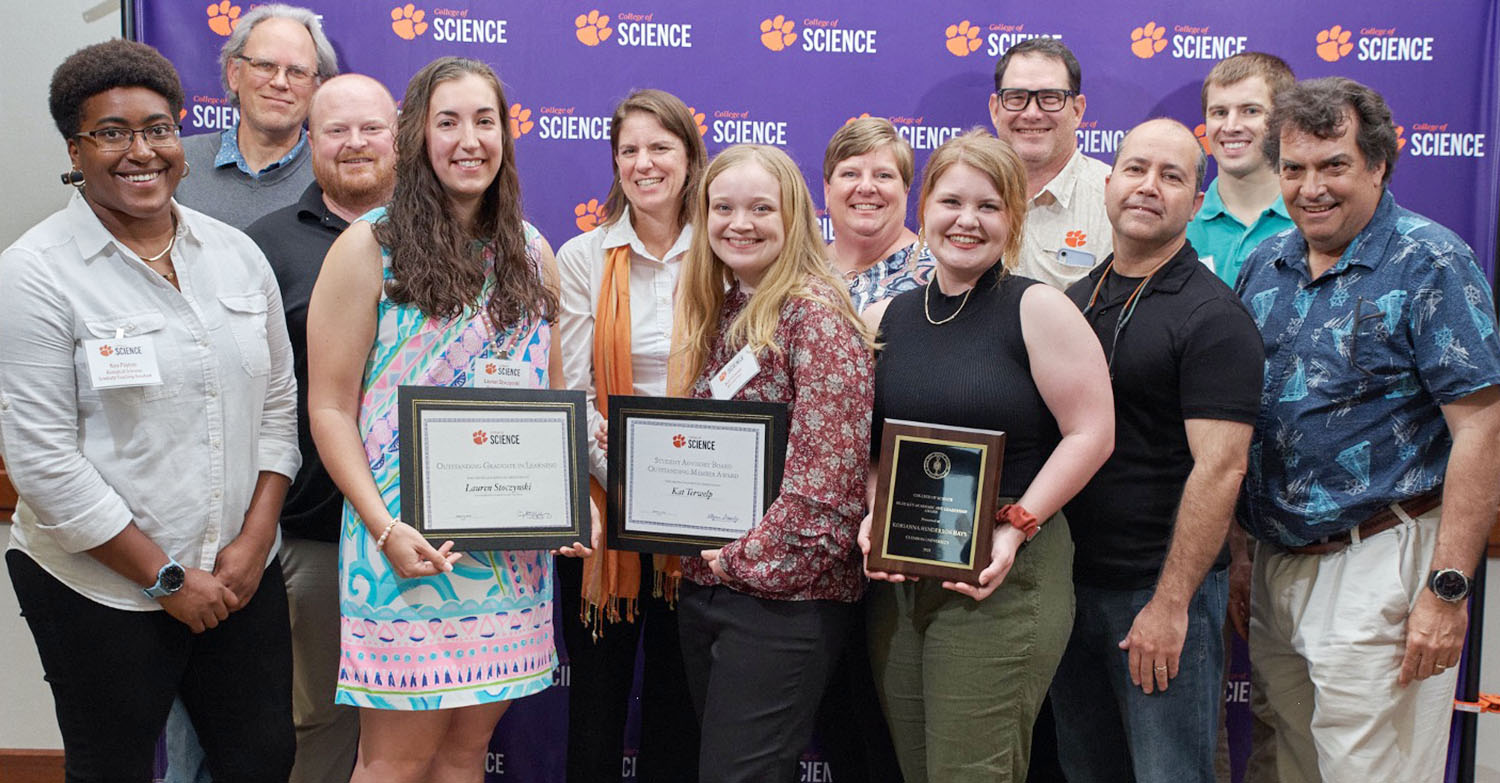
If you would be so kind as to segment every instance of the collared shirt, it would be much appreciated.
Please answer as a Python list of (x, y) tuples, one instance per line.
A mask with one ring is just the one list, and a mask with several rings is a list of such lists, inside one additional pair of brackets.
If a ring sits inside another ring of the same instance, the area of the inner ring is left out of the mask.
[[(608, 250), (627, 245), (631, 248), (629, 289), (630, 295), (632, 374), (635, 395), (665, 396), (667, 380), (667, 358), (671, 348), (673, 295), (681, 260), (691, 243), (692, 227), (686, 224), (662, 259), (651, 255), (634, 231), (628, 206), (619, 220), (580, 235), (566, 242), (556, 253), (561, 283), (559, 333), (563, 358), (563, 376), (567, 388), (587, 391), (590, 433), (604, 418), (596, 409), (593, 376), (594, 315)], [(590, 470), (602, 484), (607, 480), (607, 459), (590, 437)]]
[(1245, 259), (1262, 241), (1294, 227), (1280, 195), (1247, 227), (1226, 208), (1219, 191), (1219, 178), (1215, 178), (1205, 192), (1201, 207), (1187, 228), (1187, 237), (1197, 250), (1201, 261), (1212, 269), (1218, 277), (1228, 285), (1233, 286)]
[[(1148, 279), (1123, 277), (1103, 263), (1066, 292), (1085, 315), (1110, 362), (1116, 426), (1115, 449), (1109, 458), (1064, 509), (1075, 544), (1074, 577), (1078, 584), (1113, 590), (1136, 590), (1154, 587), (1169, 549), (1185, 485), (1194, 465), (1185, 423), (1189, 418), (1254, 423), (1258, 412), (1264, 358), (1261, 338), (1248, 312), (1231, 290), (1200, 262), (1192, 244), (1185, 241), (1179, 251)], [(1229, 561), (1224, 550), (1213, 567), (1222, 569)]]
[(1373, 216), (1329, 271), (1310, 281), (1305, 240), (1298, 231), (1286, 232), (1264, 243), (1248, 256), (1237, 291), (1252, 313), (1266, 344), (1266, 362), (1261, 403), (1237, 518), (1258, 539), (1283, 546), (1300, 546), (1355, 526), (1389, 504), (1412, 498), (1442, 485), (1452, 442), (1440, 407), (1500, 382), (1500, 350), (1490, 289), (1468, 246), (1448, 229), (1397, 205), (1386, 191)]
[(259, 170), (252, 171), (238, 145), (237, 138), (238, 122), (223, 131), (220, 135), (220, 142), (214, 163), (217, 168), (233, 165), (250, 178), (257, 178), (292, 162), (307, 145), (307, 134), (299, 128), (298, 141), (285, 156)]
[(1024, 227), (1019, 265), (1013, 272), (1044, 282), (1062, 291), (1085, 275), (1112, 251), (1112, 231), (1105, 208), (1105, 178), (1110, 174), (1110, 166), (1076, 151), (1065, 167), (1030, 201)]
[(931, 277), (935, 264), (929, 248), (919, 240), (899, 250), (861, 272), (850, 274), (841, 274), (835, 270), (835, 275), (845, 280), (856, 312), (861, 312), (871, 305), (925, 284)]
[[(180, 292), (107, 231), (80, 194), (67, 205), (25, 233), (0, 256), (0, 288), (8, 301), (7, 316), (0, 320), (0, 449), (20, 498), (10, 543), (75, 591), (108, 607), (139, 611), (161, 609), (139, 586), (85, 552), (116, 537), (130, 521), (185, 567), (212, 570), (218, 552), (239, 535), (260, 471), (295, 476), (300, 461), (295, 434), (295, 384), (278, 287), (262, 254), (243, 233), (174, 202), (178, 223), (173, 256)], [(85, 342), (122, 336), (150, 339), (163, 381), (158, 385), (94, 389), (84, 350)]]
[(279, 284), (294, 361), (294, 371), (297, 384), (297, 436), (303, 464), (287, 493), (279, 519), (285, 535), (328, 542), (339, 541), (343, 496), (323, 465), (311, 436), (308, 403), (307, 314), (311, 295), (327, 251), (349, 223), (328, 208), (319, 185), (314, 181), (295, 204), (271, 213), (245, 230), (265, 254)]
[[(719, 561), (737, 591), (771, 600), (813, 600), (858, 601), (864, 590), (863, 558), (855, 541), (864, 511), (873, 393), (873, 358), (850, 321), (827, 303), (838, 294), (814, 277), (806, 281), (812, 296), (789, 296), (781, 306), (773, 339), (780, 351), (763, 349), (756, 355), (761, 369), (731, 399), (787, 403), (789, 419), (785, 465), (778, 494), (753, 528), (721, 549)], [(720, 312), (712, 349), (688, 396), (710, 398), (710, 378), (739, 351), (728, 340), (727, 329), (752, 298), (735, 284), (728, 292)], [(699, 585), (720, 584), (708, 562), (698, 556), (683, 559), (683, 577)]]

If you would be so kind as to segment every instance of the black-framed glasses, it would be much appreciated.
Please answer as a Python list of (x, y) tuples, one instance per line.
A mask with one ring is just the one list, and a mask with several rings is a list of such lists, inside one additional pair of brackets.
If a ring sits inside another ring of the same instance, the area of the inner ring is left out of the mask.
[[(1358, 354), (1358, 338), (1364, 322), (1372, 320), (1384, 318), (1385, 314), (1378, 303), (1361, 297), (1357, 297), (1350, 331), (1348, 361), (1352, 367), (1367, 376), (1375, 376), (1374, 372), (1360, 365), (1357, 358)], [(1367, 304), (1373, 309), (1373, 313), (1363, 315), (1362, 311)]]
[(73, 134), (77, 137), (86, 137), (91, 139), (101, 151), (117, 152), (127, 150), (133, 145), (135, 135), (139, 134), (144, 139), (148, 146), (160, 148), (172, 147), (179, 144), (179, 126), (169, 123), (158, 123), (139, 130), (122, 127), (109, 127)]
[(1051, 113), (1059, 111), (1065, 106), (1067, 99), (1080, 94), (1078, 90), (1052, 89), (1031, 90), (1020, 88), (1004, 88), (997, 91), (1000, 104), (1006, 110), (1016, 112), (1024, 111), (1034, 98), (1040, 110)]
[(253, 58), (242, 55), (235, 55), (235, 58), (245, 64), (256, 77), (265, 81), (274, 80), (279, 72), (285, 72), (288, 83), (304, 86), (311, 84), (317, 76), (317, 72), (298, 65), (282, 65), (272, 61)]

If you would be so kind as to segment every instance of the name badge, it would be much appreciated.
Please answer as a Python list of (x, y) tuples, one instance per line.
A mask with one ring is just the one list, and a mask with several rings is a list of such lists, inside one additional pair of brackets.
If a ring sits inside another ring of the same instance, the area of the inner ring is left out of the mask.
[(471, 364), (472, 385), (477, 388), (533, 388), (531, 377), (533, 372), (529, 364), (517, 360), (495, 358), (475, 357)]
[(714, 399), (725, 400), (732, 398), (744, 385), (757, 375), (760, 370), (759, 364), (749, 346), (743, 348), (710, 379), (710, 388)]
[(161, 385), (162, 381), (154, 345), (150, 337), (124, 337), (122, 329), (114, 339), (84, 340), (82, 344), (87, 359), (91, 385), (96, 390), (116, 388)]
[(1199, 258), (1202, 263), (1211, 271), (1216, 271), (1214, 256), (1208, 255), (1200, 255)]

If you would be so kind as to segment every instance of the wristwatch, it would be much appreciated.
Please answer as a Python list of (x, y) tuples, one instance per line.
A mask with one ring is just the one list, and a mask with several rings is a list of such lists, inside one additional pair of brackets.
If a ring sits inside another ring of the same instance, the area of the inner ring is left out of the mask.
[(182, 588), (185, 582), (185, 570), (180, 564), (169, 556), (169, 562), (161, 567), (157, 575), (155, 585), (142, 589), (148, 598), (157, 599), (173, 594)]
[(1462, 601), (1469, 595), (1473, 581), (1460, 570), (1450, 568), (1445, 569), (1434, 570), (1429, 574), (1428, 587), (1436, 596), (1445, 601), (1455, 603)]

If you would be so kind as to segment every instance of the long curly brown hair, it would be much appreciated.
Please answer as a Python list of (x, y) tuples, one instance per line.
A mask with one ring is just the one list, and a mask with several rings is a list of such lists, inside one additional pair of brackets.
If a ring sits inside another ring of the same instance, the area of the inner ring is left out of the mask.
[(397, 131), (398, 158), (395, 190), (386, 218), (373, 226), (376, 239), (390, 251), (392, 276), (386, 293), (394, 302), (414, 304), (431, 318), (459, 317), (479, 296), (486, 282), (486, 269), (476, 244), (494, 249), (494, 286), (485, 308), (497, 331), (531, 314), (555, 321), (559, 306), (556, 292), (545, 283), (527, 251), (513, 137), (502, 130), (502, 167), (486, 190), (471, 225), (465, 225), (452, 214), (447, 193), (431, 166), (426, 132), (431, 97), (437, 85), (469, 75), (480, 77), (494, 89), (499, 120), (503, 123), (508, 104), (501, 84), (490, 66), (477, 60), (446, 56), (430, 63), (413, 76), (407, 87)]

